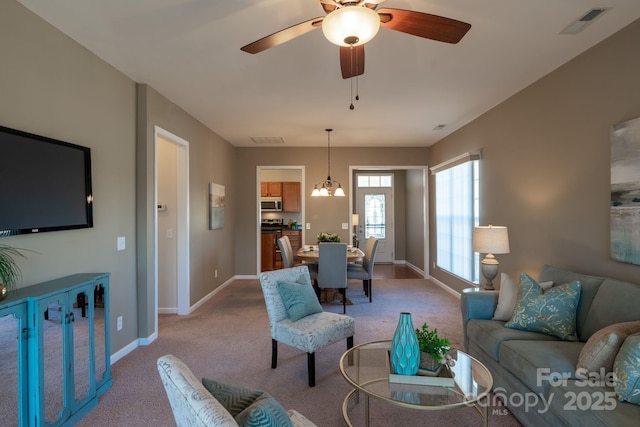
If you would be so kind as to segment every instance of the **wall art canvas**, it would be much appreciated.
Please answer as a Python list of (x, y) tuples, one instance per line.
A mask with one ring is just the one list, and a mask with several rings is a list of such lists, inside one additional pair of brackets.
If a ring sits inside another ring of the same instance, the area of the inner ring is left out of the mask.
[(616, 261), (640, 265), (640, 117), (614, 126), (611, 133), (611, 201), (610, 212), (611, 234), (611, 256)]
[(209, 230), (222, 229), (224, 226), (224, 218), (225, 196), (225, 187), (222, 185), (211, 183), (209, 185)]

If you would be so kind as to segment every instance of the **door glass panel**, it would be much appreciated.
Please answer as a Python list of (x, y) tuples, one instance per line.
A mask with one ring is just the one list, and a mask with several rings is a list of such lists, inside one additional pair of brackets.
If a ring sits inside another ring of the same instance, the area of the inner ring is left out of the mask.
[(0, 316), (0, 377), (2, 380), (2, 385), (0, 388), (0, 413), (2, 417), (1, 425), (14, 426), (19, 425), (19, 410), (18, 391), (20, 364), (19, 343), (21, 330), (20, 321), (12, 315)]
[(384, 239), (386, 236), (386, 229), (385, 206), (386, 201), (385, 194), (365, 194), (365, 239), (367, 239), (371, 236), (375, 237), (379, 239)]
[(90, 319), (89, 307), (93, 299), (93, 295), (85, 292), (81, 292), (75, 295), (75, 299), (71, 308), (72, 315), (70, 324), (72, 328), (73, 346), (73, 371), (74, 395), (76, 400), (81, 401), (85, 399), (89, 390), (90, 384), (90, 372), (89, 368), (90, 364), (90, 356), (89, 351), (90, 347), (89, 338)]
[(63, 397), (64, 386), (63, 381), (63, 348), (66, 343), (66, 338), (63, 333), (64, 329), (64, 325), (67, 321), (67, 316), (65, 316), (64, 302), (59, 300), (50, 300), (44, 302), (41, 308), (42, 324), (43, 331), (42, 336), (42, 348), (44, 380), (44, 418), (46, 423), (53, 423), (58, 420), (63, 409), (64, 402)]
[(107, 358), (105, 345), (106, 327), (109, 326), (105, 324), (104, 303), (104, 297), (105, 299), (104, 289), (100, 284), (95, 288), (94, 299), (94, 344), (95, 351), (94, 355), (96, 380), (98, 383), (104, 379), (105, 374), (108, 361)]

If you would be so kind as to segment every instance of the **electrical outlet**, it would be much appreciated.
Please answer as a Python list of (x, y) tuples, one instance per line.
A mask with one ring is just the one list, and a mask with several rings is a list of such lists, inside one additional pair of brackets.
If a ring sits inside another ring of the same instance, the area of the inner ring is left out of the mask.
[(117, 319), (117, 331), (120, 331), (122, 329), (123, 325), (123, 316), (118, 316)]
[(310, 223), (306, 223), (306, 228), (307, 230), (311, 229), (311, 225)]
[(214, 271), (214, 278), (217, 278), (218, 276), (218, 271), (216, 268)]
[(347, 223), (342, 223), (342, 229), (344, 230), (348, 230), (349, 226), (349, 224)]

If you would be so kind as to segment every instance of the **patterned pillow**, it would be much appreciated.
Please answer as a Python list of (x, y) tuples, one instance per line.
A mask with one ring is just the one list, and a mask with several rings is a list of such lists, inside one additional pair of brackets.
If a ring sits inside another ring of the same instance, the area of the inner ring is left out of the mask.
[(257, 427), (261, 426), (268, 427), (293, 427), (293, 424), (286, 411), (282, 405), (266, 392), (245, 387), (222, 383), (209, 379), (203, 378), (202, 382), (204, 386), (225, 408), (234, 418), (240, 427)]
[(318, 313), (323, 311), (322, 307), (319, 302), (316, 294), (310, 283), (303, 278), (295, 282), (278, 281), (278, 291), (281, 297), (290, 320), (296, 321), (311, 314)]
[(640, 406), (640, 334), (635, 334), (626, 338), (617, 355), (613, 367), (615, 378), (614, 389), (620, 401), (626, 401)]
[(579, 281), (573, 281), (569, 283), (554, 287), (545, 292), (537, 282), (526, 274), (522, 272), (516, 305), (512, 319), (504, 325), (509, 328), (544, 333), (569, 341), (576, 341), (576, 314), (581, 292), (581, 286)]
[(607, 372), (612, 372), (614, 360), (626, 338), (630, 335), (640, 332), (640, 321), (632, 321), (613, 324), (606, 327), (598, 331), (590, 337), (582, 349), (578, 358), (577, 368), (585, 369), (589, 372), (599, 372), (602, 367)]
[[(508, 321), (512, 317), (517, 300), (518, 286), (511, 277), (505, 273), (501, 273), (501, 278), (499, 292), (498, 303), (495, 310), (494, 315), (492, 320)], [(545, 291), (549, 289), (553, 286), (553, 281), (548, 281), (546, 282), (539, 282), (540, 285)]]

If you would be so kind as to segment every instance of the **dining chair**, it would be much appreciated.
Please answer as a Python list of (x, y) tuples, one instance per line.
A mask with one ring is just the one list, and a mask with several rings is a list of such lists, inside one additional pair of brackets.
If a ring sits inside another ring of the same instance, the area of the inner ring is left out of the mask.
[(372, 286), (373, 272), (379, 240), (372, 236), (370, 236), (366, 243), (362, 264), (348, 264), (347, 269), (347, 279), (363, 280), (363, 288), (365, 292), (365, 295), (369, 297), (370, 302), (372, 302)]
[(343, 306), (343, 313), (346, 313), (346, 308), (347, 268), (347, 245), (343, 243), (325, 242), (319, 243), (319, 258), (317, 284), (319, 289), (338, 289), (342, 296)]
[(293, 251), (290, 241), (288, 236), (283, 236), (276, 241), (280, 249), (282, 259), (284, 268), (290, 268), (294, 266)]
[[(323, 311), (311, 287), (308, 268), (304, 265), (291, 268), (264, 272), (259, 275), (260, 282), (266, 305), (272, 341), (272, 361), (271, 366), (274, 370), (277, 365), (277, 353), (278, 341), (307, 353), (308, 383), (310, 387), (315, 387), (315, 351), (346, 338), (348, 350), (353, 347), (353, 338), (355, 331), (355, 320), (351, 317), (340, 314)], [(311, 313), (299, 318), (300, 312), (294, 318), (291, 303), (299, 304), (303, 303), (305, 308), (316, 305), (319, 307)], [(296, 284), (299, 288), (289, 286), (289, 289), (298, 289), (302, 294), (285, 301), (281, 283)], [(315, 301), (309, 301), (310, 295)]]

